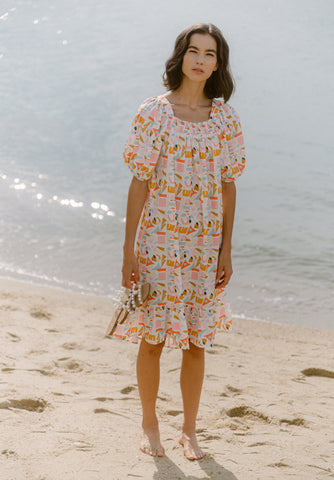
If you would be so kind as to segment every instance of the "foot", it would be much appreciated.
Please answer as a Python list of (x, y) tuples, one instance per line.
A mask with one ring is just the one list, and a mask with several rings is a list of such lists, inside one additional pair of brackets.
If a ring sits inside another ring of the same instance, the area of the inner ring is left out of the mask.
[(148, 454), (152, 456), (156, 456), (160, 457), (164, 456), (164, 449), (160, 442), (160, 438), (159, 427), (154, 427), (156, 428), (152, 428), (144, 430), (143, 431), (140, 443), (140, 450), (144, 453)]
[(194, 433), (190, 435), (187, 434), (183, 432), (180, 437), (179, 439), (179, 443), (184, 446), (184, 454), (188, 460), (198, 460), (204, 457), (205, 453), (201, 450), (197, 442), (196, 434)]

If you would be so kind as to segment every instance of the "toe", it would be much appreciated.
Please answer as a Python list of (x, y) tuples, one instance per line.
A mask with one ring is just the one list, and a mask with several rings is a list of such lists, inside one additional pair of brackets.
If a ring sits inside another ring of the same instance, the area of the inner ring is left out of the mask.
[(185, 455), (187, 459), (191, 460), (195, 460), (196, 458), (196, 456), (194, 452), (191, 448), (185, 448), (184, 451), (184, 455)]
[(165, 452), (164, 448), (163, 448), (161, 444), (160, 446), (157, 450), (158, 456), (164, 456)]
[(197, 459), (200, 459), (204, 457), (205, 455), (205, 453), (200, 450), (195, 454), (197, 455)]

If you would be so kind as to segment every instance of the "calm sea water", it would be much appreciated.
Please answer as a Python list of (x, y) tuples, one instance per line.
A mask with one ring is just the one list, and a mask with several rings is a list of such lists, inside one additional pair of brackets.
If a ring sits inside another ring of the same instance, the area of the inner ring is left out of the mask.
[(238, 198), (234, 235), (234, 275), (227, 294), (235, 314), (280, 323), (334, 329), (334, 305), (333, 138), (331, 121), (333, 109), (333, 72), (332, 57), (334, 4), (331, 0), (305, 1), (293, 0), (283, 3), (265, 0), (240, 1), (214, 0), (207, 2), (192, 0), (170, 2), (126, 0), (119, 2), (107, 0), (49, 0), (2, 0), (0, 7), (0, 77), (1, 99), (0, 144), (0, 275), (101, 295), (109, 295), (119, 287), (127, 194), (132, 174), (122, 162), (122, 147), (138, 105), (147, 97), (165, 92), (161, 80), (165, 60), (171, 53), (175, 37), (185, 27), (199, 21), (215, 23), (222, 29), (230, 46), (232, 70), (238, 87), (229, 102), (240, 113), (247, 150), (247, 171), (237, 182)]

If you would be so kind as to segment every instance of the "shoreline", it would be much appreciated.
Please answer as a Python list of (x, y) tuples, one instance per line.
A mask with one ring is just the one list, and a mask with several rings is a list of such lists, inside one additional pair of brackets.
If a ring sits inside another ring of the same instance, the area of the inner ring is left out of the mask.
[(288, 475), (305, 480), (313, 480), (321, 473), (334, 474), (331, 461), (334, 436), (331, 427), (334, 421), (334, 396), (330, 391), (334, 381), (334, 363), (331, 353), (334, 348), (334, 333), (308, 327), (284, 326), (233, 317), (233, 331), (227, 334), (223, 332), (216, 335), (214, 346), (206, 351), (206, 369), (197, 426), (198, 440), (207, 457), (198, 462), (190, 462), (184, 458), (181, 446), (176, 443), (183, 419), (179, 375), (182, 355), (180, 351), (165, 348), (161, 357), (161, 376), (157, 406), (162, 442), (166, 450), (166, 457), (158, 460), (142, 453), (138, 447), (141, 418), (141, 408), (136, 376), (136, 361), (138, 345), (105, 336), (112, 299), (68, 292), (58, 289), (0, 278), (0, 346), (2, 353), (0, 415), (3, 442), (0, 465), (4, 480), (29, 478), (103, 480), (136, 477), (146, 479), (156, 476), (161, 480), (176, 478), (203, 478), (204, 471), (208, 478), (233, 478), (244, 480), (260, 478), (281, 479)]
[[(2, 286), (2, 282), (7, 282), (14, 284), (16, 283), (33, 287), (47, 289), (64, 292), (66, 294), (72, 295), (70, 294), (78, 295), (82, 297), (95, 297), (99, 299), (109, 299), (110, 302), (115, 291), (108, 294), (99, 294), (95, 292), (91, 291), (77, 290), (66, 288), (62, 286), (46, 284), (37, 281), (25, 279), (21, 279), (14, 277), (6, 276), (2, 276), (0, 273), (0, 286)], [(334, 333), (334, 328), (330, 329), (323, 327), (317, 327), (319, 328), (295, 324), (292, 325), (250, 316), (247, 316), (243, 314), (234, 314), (232, 310), (232, 318), (241, 320), (258, 322), (266, 324), (270, 324), (275, 325), (281, 327), (288, 327), (305, 328), (310, 329), (319, 330), (323, 332), (327, 332)]]

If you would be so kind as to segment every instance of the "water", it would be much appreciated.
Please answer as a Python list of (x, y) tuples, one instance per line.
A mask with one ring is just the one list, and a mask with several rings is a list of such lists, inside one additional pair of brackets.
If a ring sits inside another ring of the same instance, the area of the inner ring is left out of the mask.
[(240, 1), (212, 0), (208, 6), (199, 1), (176, 2), (146, 1), (126, 0), (122, 2), (84, 0), (71, 2), (2, 0), (0, 8), (0, 78), (1, 100), (0, 147), (0, 275), (106, 296), (120, 286), (121, 261), (127, 193), (131, 175), (122, 160), (122, 148), (133, 116), (142, 99), (165, 92), (161, 82), (164, 64), (172, 49), (175, 38), (183, 28), (198, 21), (213, 22), (222, 29), (230, 46), (232, 70), (237, 84), (236, 94), (229, 101), (240, 113), (247, 150), (247, 169), (237, 183), (238, 199), (233, 243), (234, 275), (227, 294), (235, 314), (280, 323), (334, 329), (334, 296), (333, 147), (331, 118), (333, 109), (333, 67), (330, 61), (333, 42), (333, 4), (331, 0), (303, 1), (294, 0), (284, 4), (266, 0)]

